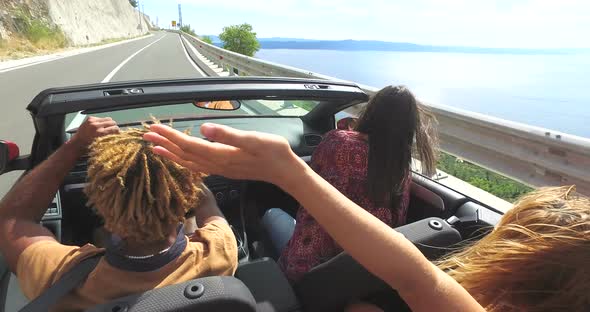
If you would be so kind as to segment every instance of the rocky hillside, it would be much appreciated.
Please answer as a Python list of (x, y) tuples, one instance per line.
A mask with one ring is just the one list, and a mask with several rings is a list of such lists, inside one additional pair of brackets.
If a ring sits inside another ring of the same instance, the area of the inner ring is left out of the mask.
[(138, 11), (131, 6), (128, 0), (0, 0), (0, 49), (19, 48), (24, 45), (31, 45), (23, 50), (37, 49), (46, 50), (68, 46), (77, 46), (94, 44), (114, 39), (136, 37), (147, 33), (151, 24), (148, 17), (140, 15)]
[(128, 0), (45, 0), (48, 5), (50, 19), (64, 32), (66, 36), (73, 45), (80, 45), (96, 43), (109, 39), (135, 37), (147, 33), (150, 22), (145, 18), (140, 19), (140, 15), (130, 4)]

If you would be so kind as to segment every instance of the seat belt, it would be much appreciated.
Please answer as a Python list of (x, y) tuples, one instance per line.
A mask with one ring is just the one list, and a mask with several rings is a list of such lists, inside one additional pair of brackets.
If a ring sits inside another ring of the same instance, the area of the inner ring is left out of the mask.
[(67, 272), (55, 283), (46, 290), (39, 296), (22, 308), (19, 312), (30, 312), (47, 311), (57, 303), (60, 299), (66, 295), (72, 290), (81, 284), (97, 265), (104, 253), (100, 253), (89, 258), (83, 260), (72, 268), (71, 270)]

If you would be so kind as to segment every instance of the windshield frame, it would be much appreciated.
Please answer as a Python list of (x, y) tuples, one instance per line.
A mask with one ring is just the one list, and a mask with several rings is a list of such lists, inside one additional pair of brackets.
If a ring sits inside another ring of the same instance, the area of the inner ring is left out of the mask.
[(291, 78), (229, 77), (217, 77), (219, 78), (168, 80), (99, 84), (67, 88), (48, 89), (42, 92), (31, 102), (27, 108), (35, 117), (45, 117), (82, 111), (95, 113), (133, 108), (176, 104), (180, 102), (191, 102), (195, 100), (206, 101), (221, 99), (228, 100), (240, 99), (244, 100), (255, 99), (283, 100), (292, 99), (329, 101), (333, 100), (368, 101), (368, 96), (358, 85), (351, 83)]

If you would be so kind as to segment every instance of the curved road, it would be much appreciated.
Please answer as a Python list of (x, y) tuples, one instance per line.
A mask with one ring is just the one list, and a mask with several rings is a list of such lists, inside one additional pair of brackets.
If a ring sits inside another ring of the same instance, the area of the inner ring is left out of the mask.
[[(190, 59), (181, 43), (179, 34), (159, 32), (152, 36), (106, 48), (17, 69), (0, 71), (0, 106), (2, 110), (0, 126), (0, 139), (14, 141), (19, 145), (22, 155), (30, 152), (34, 131), (32, 121), (25, 106), (41, 91), (47, 88), (114, 81), (177, 78), (188, 78), (203, 77), (202, 73)], [(3, 197), (10, 187), (21, 173), (17, 171), (0, 176), (0, 197)]]

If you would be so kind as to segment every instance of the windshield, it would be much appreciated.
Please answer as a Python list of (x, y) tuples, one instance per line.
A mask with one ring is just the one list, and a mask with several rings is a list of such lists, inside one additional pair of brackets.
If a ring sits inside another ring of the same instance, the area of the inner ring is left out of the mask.
[[(96, 113), (92, 113), (91, 116), (104, 117), (111, 117), (119, 124), (126, 124), (152, 120), (150, 119), (154, 118), (160, 120), (169, 120), (212, 117), (231, 116), (280, 116), (299, 117), (305, 115), (322, 102), (320, 101), (304, 100), (236, 100), (235, 102), (239, 104), (237, 109), (229, 110), (217, 110), (198, 107), (195, 103), (184, 103), (168, 105), (156, 105), (148, 107), (130, 109)], [(67, 114), (65, 122), (67, 131), (77, 128), (86, 115), (83, 112)]]

